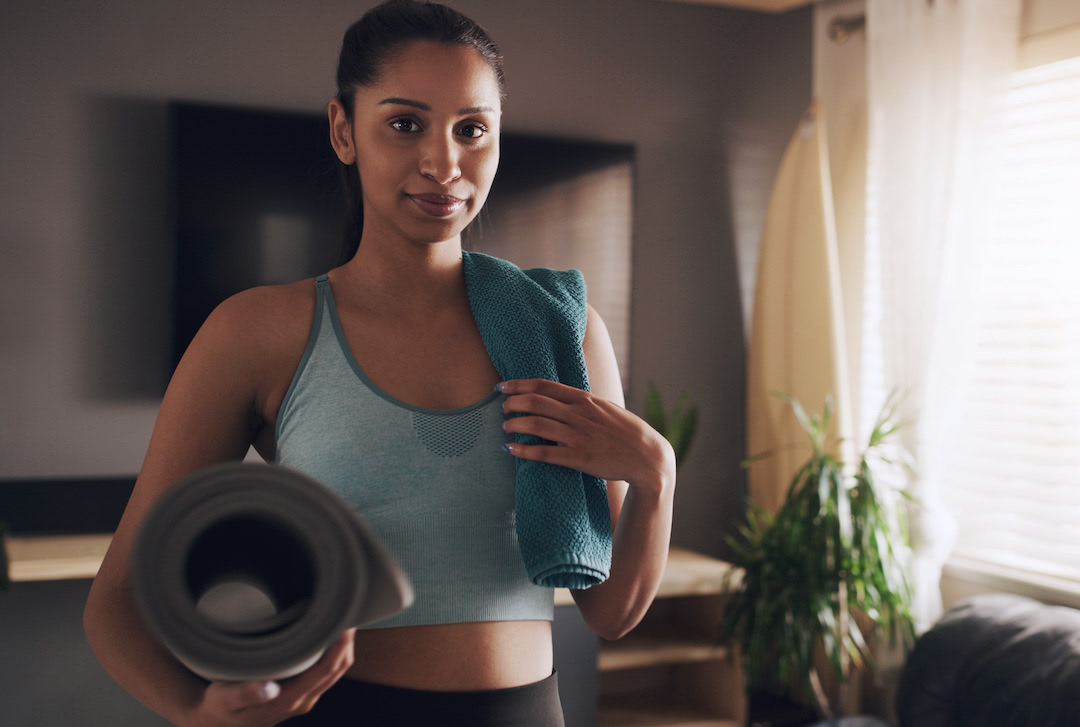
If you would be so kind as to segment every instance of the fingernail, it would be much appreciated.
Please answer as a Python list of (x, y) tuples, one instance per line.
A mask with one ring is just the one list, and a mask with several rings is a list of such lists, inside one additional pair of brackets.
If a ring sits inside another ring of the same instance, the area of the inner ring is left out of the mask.
[(507, 386), (507, 382), (500, 382), (495, 385), (495, 389), (500, 392), (504, 392)]
[(261, 693), (264, 698), (270, 700), (275, 698), (280, 694), (281, 688), (277, 682), (273, 681), (267, 681), (262, 684), (261, 689)]
[(503, 449), (508, 453), (513, 454), (515, 445), (513, 444), (507, 443), (503, 445)]

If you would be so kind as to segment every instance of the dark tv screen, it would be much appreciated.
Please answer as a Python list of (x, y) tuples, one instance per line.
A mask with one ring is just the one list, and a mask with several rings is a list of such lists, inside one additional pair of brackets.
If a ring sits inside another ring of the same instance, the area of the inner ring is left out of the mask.
[(174, 313), (174, 364), (212, 309), (228, 296), (250, 287), (302, 279), (329, 270), (339, 259), (345, 207), (339, 190), (336, 161), (328, 140), (328, 121), (319, 115), (176, 103), (171, 108), (177, 181), (177, 235)]

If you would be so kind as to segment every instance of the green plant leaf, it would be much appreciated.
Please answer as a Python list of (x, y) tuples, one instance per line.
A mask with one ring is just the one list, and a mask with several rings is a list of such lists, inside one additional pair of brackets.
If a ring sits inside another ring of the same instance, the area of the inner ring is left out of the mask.
[(669, 441), (675, 454), (677, 466), (685, 460), (697, 430), (698, 422), (698, 408), (689, 404), (689, 391), (684, 389), (669, 416), (665, 411), (662, 399), (654, 383), (649, 381), (646, 394), (645, 415), (646, 422)]
[(675, 418), (678, 425), (673, 431), (672, 435), (673, 439), (672, 443), (676, 456), (676, 464), (681, 463), (689, 453), (691, 444), (697, 431), (698, 419), (698, 407), (692, 407), (684, 413), (681, 410)]
[(647, 388), (645, 410), (645, 418), (647, 423), (662, 435), (666, 437), (668, 429), (666, 417), (660, 395), (654, 383), (649, 381)]
[(813, 442), (816, 438), (816, 428), (812, 420), (808, 415), (800, 402), (792, 396), (778, 392), (771, 392), (773, 396), (777, 397), (788, 403), (792, 409), (793, 413), (801, 427), (810, 437)]
[(849, 498), (849, 490), (845, 486), (842, 480), (843, 475), (838, 469), (832, 472), (833, 483), (836, 493), (837, 516), (839, 528), (839, 533), (842, 549), (846, 552), (852, 548), (853, 542), (853, 532), (854, 528), (851, 510), (851, 502)]

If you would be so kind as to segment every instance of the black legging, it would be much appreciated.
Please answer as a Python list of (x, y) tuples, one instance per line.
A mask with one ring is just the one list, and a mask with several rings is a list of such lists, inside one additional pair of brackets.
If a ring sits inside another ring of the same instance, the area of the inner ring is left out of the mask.
[(519, 687), (480, 691), (447, 692), (419, 690), (386, 686), (343, 678), (323, 695), (310, 713), (287, 720), (280, 724), (292, 727), (507, 727), (565, 727), (558, 689), (557, 674), (553, 673), (549, 678)]

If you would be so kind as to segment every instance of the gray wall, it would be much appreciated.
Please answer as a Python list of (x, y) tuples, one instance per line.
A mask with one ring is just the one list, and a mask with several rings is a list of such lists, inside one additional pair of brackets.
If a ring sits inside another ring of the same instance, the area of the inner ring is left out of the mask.
[[(157, 408), (168, 351), (170, 232), (164, 102), (173, 99), (319, 111), (331, 94), (336, 51), (343, 29), (372, 3), (276, 1), (111, 1), (7, 0), (0, 30), (0, 190), (0, 478), (129, 474), (138, 470)], [(744, 335), (740, 285), (750, 277), (769, 187), (787, 139), (811, 97), (811, 11), (776, 16), (646, 0), (547, 0), (533, 3), (457, 0), (453, 5), (483, 22), (504, 47), (511, 88), (504, 123), (511, 130), (632, 143), (637, 147), (629, 407), (640, 412), (647, 381), (655, 381), (669, 402), (686, 386), (702, 410), (698, 441), (680, 473), (673, 542), (723, 556), (723, 538), (742, 509)], [(6, 663), (28, 664), (53, 683), (24, 691), (0, 680), (0, 705), (29, 705), (11, 724), (57, 724), (41, 716), (65, 703), (85, 715), (71, 722), (94, 723), (86, 714), (115, 710), (113, 691), (102, 689), (77, 629), (65, 622), (60, 640), (42, 638), (43, 613), (75, 619), (85, 587), (38, 584), (0, 593), (0, 638)]]

